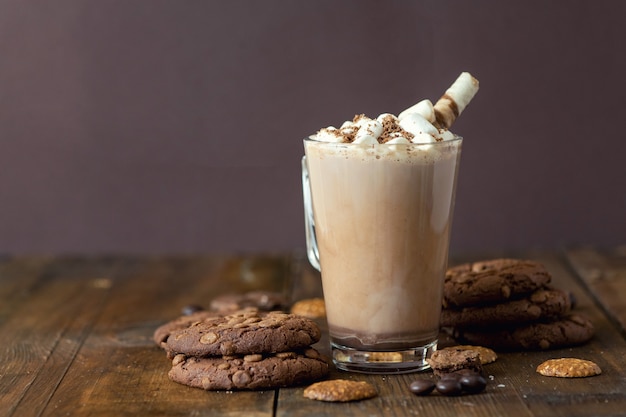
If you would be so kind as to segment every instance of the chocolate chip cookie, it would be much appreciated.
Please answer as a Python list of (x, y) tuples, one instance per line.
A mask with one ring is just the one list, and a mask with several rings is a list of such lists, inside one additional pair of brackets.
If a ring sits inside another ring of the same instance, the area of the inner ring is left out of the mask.
[(243, 293), (223, 294), (211, 300), (210, 309), (221, 313), (226, 314), (246, 308), (252, 307), (264, 311), (283, 310), (287, 308), (287, 301), (285, 297), (278, 292), (260, 291), (251, 291)]
[(507, 324), (519, 324), (537, 321), (546, 321), (556, 319), (570, 312), (571, 304), (569, 294), (558, 289), (539, 289), (523, 299), (509, 301), (504, 303), (456, 308), (443, 308), (441, 315), (441, 325), (445, 327), (460, 327), (499, 326)]
[(458, 340), (473, 344), (477, 344), (489, 347), (497, 351), (520, 350), (543, 350), (573, 346), (585, 343), (594, 336), (594, 326), (588, 318), (580, 314), (570, 314), (561, 318), (548, 322), (537, 322), (509, 328), (502, 328), (493, 330), (477, 329), (456, 329), (454, 337)]
[(528, 260), (504, 259), (496, 259), (480, 262), (468, 263), (450, 268), (446, 273), (444, 284), (444, 307), (461, 307), (491, 303), (499, 303), (527, 295), (548, 284), (552, 277), (542, 264)]
[(168, 375), (171, 380), (189, 386), (206, 390), (250, 390), (267, 389), (299, 385), (319, 380), (325, 377), (329, 371), (328, 364), (315, 349), (310, 348), (297, 352), (285, 352), (266, 355), (258, 354), (230, 357), (212, 357), (204, 358), (190, 357), (180, 354), (175, 356), (172, 362), (173, 366)]
[(306, 347), (319, 341), (321, 334), (320, 328), (313, 320), (303, 317), (280, 312), (264, 312), (244, 310), (236, 313), (224, 316), (211, 317), (195, 322), (188, 327), (171, 331), (170, 335), (162, 345), (167, 351), (170, 357), (180, 353), (190, 356), (211, 356), (249, 354), (258, 354), (289, 351)]

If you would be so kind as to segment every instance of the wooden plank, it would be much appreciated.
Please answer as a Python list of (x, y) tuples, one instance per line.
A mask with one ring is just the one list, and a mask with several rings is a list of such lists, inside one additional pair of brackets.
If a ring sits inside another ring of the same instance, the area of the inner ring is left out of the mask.
[[(626, 391), (622, 372), (626, 367), (626, 342), (601, 309), (597, 307), (593, 298), (573, 275), (564, 257), (553, 254), (530, 254), (532, 258), (543, 263), (553, 276), (553, 286), (572, 291), (576, 299), (576, 311), (588, 316), (596, 328), (596, 335), (590, 342), (582, 346), (539, 352), (524, 352), (511, 354), (516, 372), (510, 372), (512, 383), (527, 402), (530, 410), (536, 415), (585, 416), (589, 415), (600, 416), (610, 416), (623, 414), (626, 409)], [(591, 378), (572, 379), (543, 377), (535, 372), (536, 367), (545, 360), (560, 357), (574, 357), (591, 360), (597, 363), (603, 371), (602, 375)]]
[(593, 248), (574, 248), (567, 251), (567, 257), (572, 267), (598, 302), (605, 310), (608, 316), (617, 324), (624, 334), (626, 334), (626, 300), (624, 296), (626, 292), (626, 247), (619, 247), (614, 249), (601, 251)]
[[(1, 328), (3, 343), (0, 348), (2, 360), (0, 367), (0, 409), (8, 410), (7, 415), (22, 416), (39, 415), (46, 406), (55, 389), (59, 384), (82, 342), (102, 302), (106, 297), (106, 286), (101, 286), (103, 270), (90, 270), (91, 264), (78, 265), (75, 261), (64, 262), (59, 261), (50, 263), (46, 269), (39, 274), (36, 280), (30, 279), (28, 296), (13, 305), (14, 309), (2, 324)], [(77, 266), (86, 266), (87, 270), (82, 270)], [(12, 279), (19, 279), (17, 275)]]
[(52, 262), (52, 258), (18, 258), (5, 256), (0, 262), (0, 299), (2, 302), (0, 305), (0, 323), (15, 311), (16, 307), (31, 295), (32, 289), (41, 278), (42, 271)]
[(228, 414), (267, 416), (273, 414), (275, 391), (237, 393), (205, 392), (171, 382), (166, 376), (171, 364), (161, 349), (154, 345), (151, 338), (153, 330), (163, 321), (157, 319), (171, 319), (178, 315), (181, 307), (187, 304), (203, 304), (219, 293), (249, 287), (250, 283), (241, 281), (239, 273), (233, 273), (232, 259), (188, 258), (167, 258), (138, 263), (131, 272), (116, 280), (107, 304), (51, 401), (52, 406), (45, 410), (44, 416), (68, 413), (75, 415), (140, 415), (144, 413), (172, 416), (184, 415), (205, 416)]

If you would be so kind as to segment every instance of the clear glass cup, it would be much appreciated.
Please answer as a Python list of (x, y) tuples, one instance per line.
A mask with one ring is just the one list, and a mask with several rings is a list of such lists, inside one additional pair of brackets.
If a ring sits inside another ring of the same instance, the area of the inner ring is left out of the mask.
[(419, 371), (428, 367), (426, 360), (437, 347), (444, 278), (448, 260), (449, 242), (462, 137), (451, 140), (427, 144), (385, 145), (366, 145), (328, 143), (304, 139), (305, 155), (302, 160), (302, 173), (307, 249), (310, 264), (321, 272), (333, 360), (338, 369), (369, 373), (405, 373)]

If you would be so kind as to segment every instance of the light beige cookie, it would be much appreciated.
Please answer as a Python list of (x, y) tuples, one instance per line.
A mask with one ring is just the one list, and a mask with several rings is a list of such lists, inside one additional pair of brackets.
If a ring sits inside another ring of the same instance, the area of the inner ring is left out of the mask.
[(326, 317), (326, 312), (324, 300), (321, 298), (310, 298), (301, 300), (293, 304), (290, 311), (293, 314), (297, 314), (309, 318), (322, 318)]
[(545, 376), (571, 378), (595, 376), (601, 374), (601, 368), (595, 363), (591, 361), (575, 358), (561, 358), (559, 359), (551, 359), (544, 362), (539, 365), (536, 370), (540, 374)]
[(304, 397), (315, 400), (331, 402), (343, 402), (356, 401), (371, 398), (378, 395), (376, 388), (371, 384), (365, 381), (356, 381), (339, 379), (318, 382), (311, 385), (304, 390)]
[(496, 352), (491, 349), (482, 346), (466, 345), (459, 345), (441, 349), (440, 350), (450, 349), (459, 350), (470, 350), (478, 352), (481, 364), (483, 365), (491, 363), (496, 361), (497, 357)]

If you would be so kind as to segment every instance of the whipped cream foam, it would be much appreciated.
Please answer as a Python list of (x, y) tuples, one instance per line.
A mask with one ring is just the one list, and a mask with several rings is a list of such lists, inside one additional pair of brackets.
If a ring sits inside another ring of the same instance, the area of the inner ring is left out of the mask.
[(396, 115), (384, 113), (373, 119), (361, 114), (355, 116), (352, 121), (346, 121), (338, 128), (331, 126), (321, 129), (309, 138), (317, 141), (337, 143), (351, 143), (365, 145), (390, 144), (423, 144), (451, 140), (457, 137), (448, 128), (466, 107), (478, 90), (479, 85), (477, 80), (467, 72), (463, 72), (434, 105), (430, 100), (424, 99)]
[(384, 113), (373, 119), (363, 114), (355, 115), (352, 121), (346, 121), (338, 128), (331, 126), (320, 129), (315, 135), (311, 135), (310, 139), (325, 142), (362, 144), (360, 145), (395, 144), (406, 144), (413, 143), (426, 144), (454, 138), (455, 134), (444, 128), (438, 128), (432, 123), (435, 122), (433, 104), (428, 100), (423, 100), (402, 112), (397, 116), (388, 113)]

